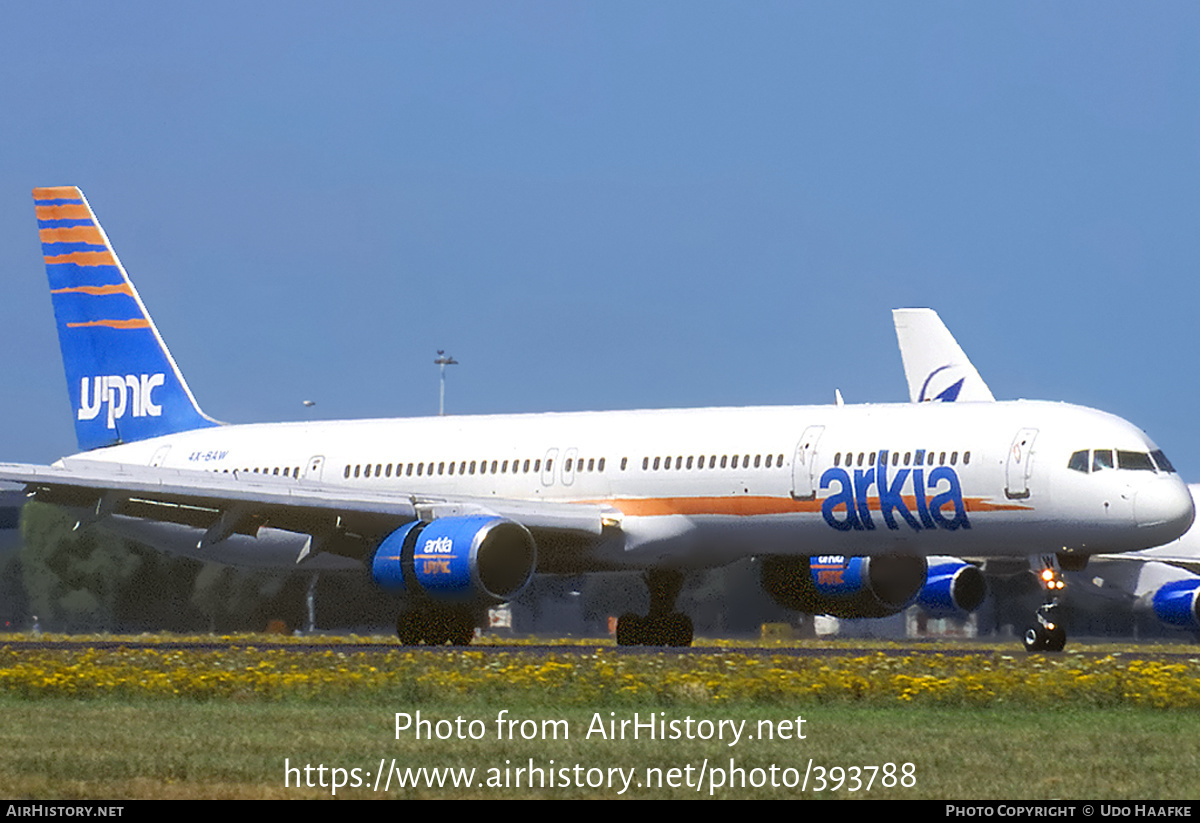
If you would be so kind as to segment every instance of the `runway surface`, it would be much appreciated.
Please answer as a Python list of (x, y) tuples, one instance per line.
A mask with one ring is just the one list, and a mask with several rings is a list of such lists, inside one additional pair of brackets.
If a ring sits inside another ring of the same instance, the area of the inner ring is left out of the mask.
[[(498, 643), (493, 639), (469, 646), (406, 646), (384, 639), (365, 639), (318, 636), (281, 640), (265, 635), (260, 638), (246, 636), (214, 638), (158, 638), (145, 635), (96, 639), (10, 635), (0, 637), (0, 647), (36, 650), (191, 650), (196, 651), (255, 650), (323, 654), (327, 652), (385, 654), (397, 651), (436, 652), (479, 652), (485, 655), (520, 652), (535, 655), (593, 655), (599, 653), (618, 653), (624, 655), (665, 654), (680, 657), (738, 654), (759, 657), (783, 656), (803, 658), (884, 656), (891, 657), (931, 656), (958, 657), (1027, 655), (1019, 641), (964, 641), (874, 642), (857, 646), (842, 640), (826, 643), (811, 641), (795, 645), (770, 644), (760, 645), (750, 641), (725, 641), (718, 644), (700, 643), (691, 647), (617, 646), (610, 641), (535, 642)], [(1200, 647), (1185, 644), (1080, 642), (1048, 657), (1076, 656), (1095, 659), (1116, 655), (1126, 659), (1161, 660), (1195, 660), (1200, 658)]]

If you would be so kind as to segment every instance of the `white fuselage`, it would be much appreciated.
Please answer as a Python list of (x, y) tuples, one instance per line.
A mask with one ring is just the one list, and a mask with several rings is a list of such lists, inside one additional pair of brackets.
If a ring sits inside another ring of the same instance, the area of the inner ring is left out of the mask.
[(1193, 521), (1192, 499), (1182, 481), (1171, 471), (1117, 469), (1084, 474), (1067, 468), (1071, 454), (1088, 448), (1150, 453), (1157, 447), (1137, 428), (1116, 416), (1062, 403), (1020, 402), (699, 409), (444, 417), (220, 426), (87, 452), (86, 459), (229, 473), (253, 483), (266, 474), (284, 483), (329, 485), (423, 499), (450, 496), (486, 499), (603, 503), (614, 508), (618, 529), (579, 557), (579, 568), (718, 565), (749, 555), (869, 555), (900, 553), (970, 556), (1023, 555), (1044, 551), (1121, 552), (1158, 545), (1178, 537)]

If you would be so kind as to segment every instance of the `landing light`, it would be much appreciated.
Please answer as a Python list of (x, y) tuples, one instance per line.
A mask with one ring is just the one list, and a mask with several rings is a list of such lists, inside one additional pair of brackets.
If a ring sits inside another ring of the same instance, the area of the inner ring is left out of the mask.
[(1039, 577), (1046, 589), (1051, 590), (1060, 590), (1065, 588), (1065, 583), (1053, 568), (1045, 568), (1039, 573)]

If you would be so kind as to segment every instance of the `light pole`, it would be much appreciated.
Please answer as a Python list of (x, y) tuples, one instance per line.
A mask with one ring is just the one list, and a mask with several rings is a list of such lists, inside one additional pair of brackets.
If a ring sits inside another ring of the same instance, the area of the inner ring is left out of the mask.
[(451, 356), (447, 356), (444, 350), (437, 350), (438, 357), (433, 361), (440, 366), (440, 371), (439, 416), (444, 416), (445, 374), (445, 367), (448, 365), (455, 365), (459, 363)]

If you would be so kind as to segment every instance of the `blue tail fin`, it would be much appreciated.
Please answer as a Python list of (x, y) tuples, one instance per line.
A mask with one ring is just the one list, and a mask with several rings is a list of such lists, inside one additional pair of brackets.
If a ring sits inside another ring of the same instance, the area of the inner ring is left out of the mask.
[(79, 445), (84, 451), (219, 424), (201, 411), (83, 194), (75, 187), (34, 188), (33, 193), (39, 229)]

